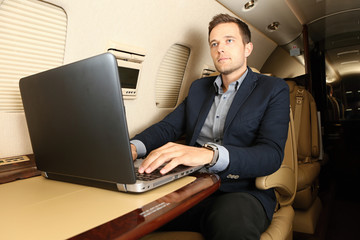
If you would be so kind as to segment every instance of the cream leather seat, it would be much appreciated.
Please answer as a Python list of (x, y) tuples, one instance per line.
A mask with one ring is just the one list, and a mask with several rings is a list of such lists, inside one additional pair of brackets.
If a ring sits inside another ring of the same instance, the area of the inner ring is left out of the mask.
[(321, 166), (319, 159), (320, 153), (319, 131), (316, 104), (312, 96), (304, 87), (296, 85), (295, 81), (287, 81), (290, 91), (290, 103), (294, 117), (295, 135), (297, 144), (297, 154), (299, 163), (298, 170), (298, 178), (297, 191), (293, 206), (295, 210), (294, 231), (312, 234), (315, 232), (317, 222), (322, 208), (320, 200), (317, 196), (318, 192), (318, 178)]
[(296, 194), (297, 187), (298, 165), (297, 152), (295, 134), (294, 123), (291, 111), (290, 112), (290, 121), (287, 141), (285, 147), (283, 162), (279, 170), (269, 176), (259, 177), (256, 180), (256, 186), (260, 189), (265, 189), (274, 188), (277, 198), (279, 206), (279, 209), (274, 213), (272, 221), (268, 228), (261, 236), (260, 240), (291, 240), (292, 236), (294, 212), (292, 205)]
[[(256, 178), (256, 186), (260, 189), (265, 189), (274, 188), (277, 198), (279, 207), (274, 214), (272, 221), (269, 227), (261, 236), (261, 240), (291, 240), (292, 236), (294, 212), (292, 205), (296, 193), (297, 183), (297, 169), (298, 165), (295, 139), (294, 124), (292, 115), (290, 112), (290, 121), (289, 125), (288, 138), (286, 143), (283, 162), (279, 170), (272, 174), (267, 176)], [(155, 232), (143, 237), (142, 240), (172, 240), (176, 239), (199, 240), (204, 240), (203, 236), (199, 233), (191, 232)]]

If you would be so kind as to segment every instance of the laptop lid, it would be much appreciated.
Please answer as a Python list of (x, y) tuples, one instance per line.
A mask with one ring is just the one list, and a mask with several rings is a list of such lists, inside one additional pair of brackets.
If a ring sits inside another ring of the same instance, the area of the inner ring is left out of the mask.
[(20, 79), (20, 89), (33, 150), (37, 167), (47, 178), (115, 190), (135, 192), (144, 192), (172, 181), (200, 169), (203, 166), (193, 167), (179, 166), (170, 173), (150, 181), (136, 180), (135, 170), (131, 152), (126, 118), (116, 59), (111, 53), (106, 53)]
[(78, 177), (91, 180), (97, 180), (107, 182), (129, 184), (136, 181), (131, 153), (126, 119), (120, 84), (116, 59), (112, 54), (106, 53), (20, 79), (20, 90), (37, 168), (41, 171), (52, 174), (68, 176), (72, 182), (71, 177)]

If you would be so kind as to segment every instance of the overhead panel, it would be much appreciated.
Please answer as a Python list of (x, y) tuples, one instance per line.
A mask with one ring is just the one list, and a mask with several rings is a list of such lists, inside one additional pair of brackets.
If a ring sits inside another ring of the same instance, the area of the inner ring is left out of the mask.
[[(254, 7), (247, 9), (244, 7), (250, 0), (240, 0), (236, 1), (232, 0), (217, 0), (217, 1), (236, 14), (241, 19), (254, 27), (281, 46), (289, 43), (298, 38), (302, 31), (302, 25), (289, 7), (284, 0), (278, 0), (254, 1)], [(272, 25), (278, 25), (277, 30), (269, 30), (267, 26)]]

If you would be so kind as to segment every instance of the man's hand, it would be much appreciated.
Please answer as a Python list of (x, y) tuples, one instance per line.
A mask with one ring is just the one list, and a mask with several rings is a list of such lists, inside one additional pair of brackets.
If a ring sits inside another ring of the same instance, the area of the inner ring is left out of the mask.
[(180, 164), (188, 166), (195, 166), (204, 165), (210, 163), (213, 157), (214, 152), (209, 149), (189, 146), (169, 142), (161, 147), (152, 151), (146, 158), (140, 166), (139, 169), (139, 173), (150, 173), (154, 170), (158, 168), (165, 163), (167, 163), (160, 171), (161, 174), (165, 174)]

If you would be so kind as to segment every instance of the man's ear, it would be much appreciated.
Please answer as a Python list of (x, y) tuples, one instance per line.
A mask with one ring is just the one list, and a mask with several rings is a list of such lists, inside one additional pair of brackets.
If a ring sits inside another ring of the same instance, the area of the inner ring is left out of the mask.
[(246, 44), (245, 45), (245, 57), (249, 57), (252, 52), (253, 48), (253, 44), (250, 42)]

